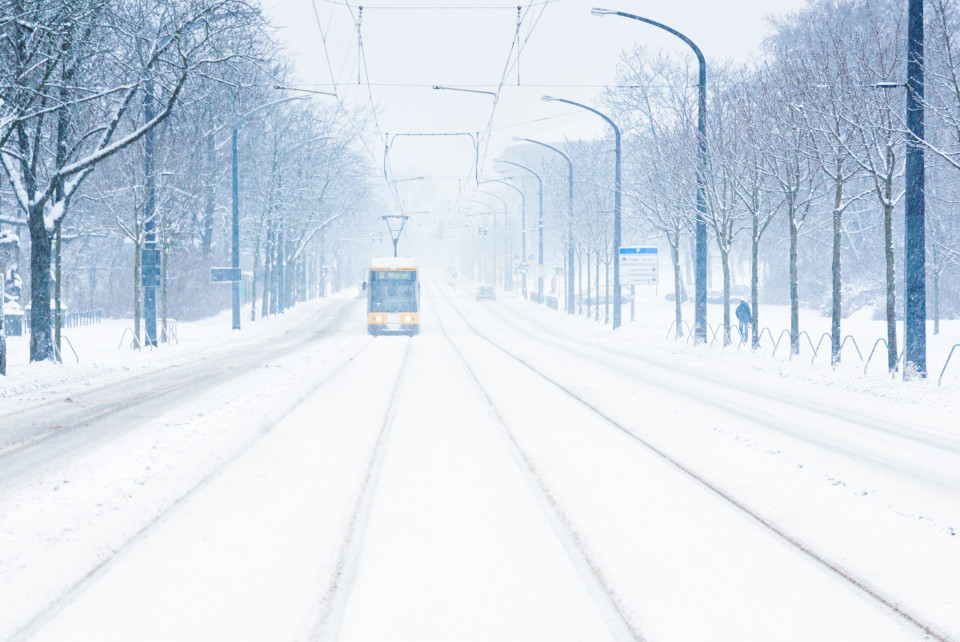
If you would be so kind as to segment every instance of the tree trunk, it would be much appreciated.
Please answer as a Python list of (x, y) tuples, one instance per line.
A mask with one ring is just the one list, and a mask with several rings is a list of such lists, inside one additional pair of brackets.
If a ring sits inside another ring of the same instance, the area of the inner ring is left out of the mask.
[(5, 285), (5, 276), (6, 266), (0, 262), (0, 376), (6, 376), (6, 340), (4, 324)]
[(275, 297), (276, 301), (277, 313), (282, 314), (285, 309), (285, 301), (284, 297), (285, 283), (284, 256), (282, 223), (277, 229), (276, 238), (276, 253), (274, 270), (276, 275), (276, 292)]
[(52, 235), (46, 230), (43, 215), (43, 205), (32, 207), (29, 218), (29, 227), (31, 242), (31, 296), (30, 361), (43, 361), (53, 357), (51, 301), (52, 279), (50, 270), (52, 261)]
[(610, 324), (610, 289), (609, 272), (610, 264), (605, 261), (604, 266), (605, 303), (604, 301), (604, 323), (608, 325)]
[(161, 222), (161, 327), (161, 332), (160, 341), (164, 343), (168, 343), (170, 338), (168, 332), (168, 307), (167, 303), (168, 283), (168, 267), (169, 245), (166, 238), (166, 231), (165, 218), (161, 217)]
[(841, 362), (841, 331), (842, 301), (841, 254), (842, 232), (842, 207), (843, 183), (838, 178), (835, 183), (835, 205), (833, 215), (833, 248), (831, 273), (832, 277), (831, 342), (831, 365), (836, 366)]
[(595, 269), (596, 267), (595, 284), (596, 295), (595, 310), (595, 320), (598, 321), (600, 320), (599, 285), (600, 287), (600, 257), (598, 252), (596, 256), (596, 262)]
[(721, 248), (720, 250), (723, 284), (723, 299), (724, 303), (723, 316), (723, 343), (724, 347), (731, 345), (730, 301), (730, 278), (731, 280), (729, 257), (729, 250)]
[(138, 349), (142, 345), (140, 339), (141, 313), (141, 245), (139, 230), (134, 245), (134, 297), (133, 301), (134, 305), (134, 335)]
[(675, 314), (675, 338), (682, 338), (684, 334), (682, 323), (682, 301), (683, 297), (682, 290), (682, 284), (680, 260), (679, 249), (679, 238), (676, 243), (670, 242), (671, 259), (674, 273)]
[(790, 285), (791, 317), (790, 339), (791, 353), (795, 355), (799, 353), (799, 307), (798, 284), (798, 233), (796, 221), (796, 213), (794, 204), (790, 203), (788, 207), (790, 240), (789, 263)]
[(759, 244), (760, 240), (759, 217), (755, 212), (753, 218), (751, 249), (751, 311), (752, 315), (751, 324), (751, 344), (753, 351), (759, 348), (759, 277)]
[(54, 257), (55, 263), (54, 267), (55, 271), (54, 290), (54, 337), (55, 355), (58, 361), (62, 363), (62, 349), (61, 342), (62, 318), (62, 224), (57, 224), (55, 232), (55, 250)]
[(587, 278), (586, 307), (586, 318), (591, 317), (591, 297), (592, 273), (591, 252), (586, 252)]
[(939, 334), (940, 328), (940, 275), (939, 270), (935, 270), (932, 275), (933, 295), (933, 306), (934, 320), (933, 331), (934, 335)]
[(888, 354), (888, 371), (892, 373), (897, 370), (898, 355), (896, 317), (896, 292), (895, 269), (895, 259), (892, 228), (893, 206), (886, 204), (891, 201), (887, 200), (884, 207), (884, 232), (886, 275), (886, 310)]
[(208, 111), (208, 132), (205, 138), (204, 152), (204, 169), (205, 179), (203, 188), (204, 198), (204, 208), (202, 222), (202, 255), (204, 267), (209, 267), (211, 260), (212, 243), (215, 215), (215, 194), (216, 154), (214, 135), (216, 125), (212, 111)]
[(265, 319), (271, 312), (275, 304), (271, 301), (272, 297), (272, 284), (274, 276), (272, 269), (273, 237), (273, 229), (272, 222), (268, 221), (267, 226), (267, 236), (263, 262), (264, 268), (264, 289), (261, 316)]
[(256, 322), (256, 293), (257, 281), (258, 265), (260, 257), (260, 234), (258, 233), (256, 237), (254, 252), (251, 286), (251, 309), (250, 322)]

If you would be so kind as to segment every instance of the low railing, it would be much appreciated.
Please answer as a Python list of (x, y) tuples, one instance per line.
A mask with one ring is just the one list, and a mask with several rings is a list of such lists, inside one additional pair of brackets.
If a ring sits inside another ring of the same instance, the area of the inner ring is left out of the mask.
[[(852, 345), (863, 367), (862, 375), (866, 376), (873, 358), (882, 343), (886, 351), (888, 344), (885, 338), (878, 338), (865, 360), (854, 336), (848, 334), (842, 339), (838, 351), (842, 355), (848, 344)], [(785, 338), (789, 345), (790, 331), (784, 328), (775, 340), (769, 327), (761, 328), (756, 341), (756, 348), (760, 347), (766, 338), (771, 348), (770, 356), (775, 357)], [(801, 331), (798, 335), (798, 340), (802, 342), (804, 338), (811, 351), (811, 365), (815, 363), (823, 348), (825, 342), (831, 339), (832, 335), (826, 332), (821, 334), (815, 345), (807, 331)], [(688, 322), (683, 321), (687, 334), (675, 337), (676, 322), (672, 321), (664, 338), (684, 339), (688, 344), (693, 336), (693, 330)], [(937, 380), (937, 385), (940, 386), (956, 349), (960, 347), (960, 343), (951, 347)], [(719, 333), (723, 326), (714, 327), (708, 323), (707, 330), (710, 345), (716, 343)], [(739, 326), (731, 326), (741, 338), (736, 347), (737, 350), (748, 343), (749, 335), (741, 332)], [(898, 372), (904, 359), (905, 351), (901, 351), (893, 368), (890, 372), (892, 377)], [(788, 355), (789, 360), (796, 354), (791, 350)], [(832, 343), (826, 343), (830, 348), (832, 354)]]
[(103, 315), (102, 310), (95, 310), (91, 311), (81, 311), (61, 313), (62, 327), (69, 328), (95, 324), (100, 323), (103, 319)]
[(956, 348), (960, 347), (960, 344), (955, 344), (951, 348), (945, 363), (938, 378), (938, 386), (941, 385), (942, 379), (945, 372), (950, 362), (954, 352)]

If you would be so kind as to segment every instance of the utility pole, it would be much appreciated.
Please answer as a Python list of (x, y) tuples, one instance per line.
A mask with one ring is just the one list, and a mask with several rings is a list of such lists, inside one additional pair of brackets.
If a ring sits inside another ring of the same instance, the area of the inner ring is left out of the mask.
[(915, 377), (925, 378), (927, 374), (926, 357), (925, 226), (925, 213), (924, 154), (922, 144), (924, 136), (924, 73), (923, 69), (924, 55), (923, 0), (908, 0), (908, 24), (906, 117), (908, 132), (905, 162), (906, 183), (905, 206), (905, 249), (904, 253), (905, 273), (905, 361), (903, 376), (905, 380)]

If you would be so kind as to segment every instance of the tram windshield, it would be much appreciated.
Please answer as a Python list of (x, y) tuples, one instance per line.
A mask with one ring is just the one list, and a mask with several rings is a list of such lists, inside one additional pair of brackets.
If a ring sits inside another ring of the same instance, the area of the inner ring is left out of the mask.
[(418, 312), (416, 271), (371, 271), (370, 276), (369, 311), (376, 312), (396, 313), (401, 312)]

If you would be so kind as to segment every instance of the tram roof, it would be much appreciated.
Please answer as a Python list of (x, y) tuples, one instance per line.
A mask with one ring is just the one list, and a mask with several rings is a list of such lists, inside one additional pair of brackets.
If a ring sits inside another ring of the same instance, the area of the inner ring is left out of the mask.
[(374, 257), (371, 261), (370, 269), (375, 270), (417, 270), (417, 262), (416, 258), (410, 257)]

